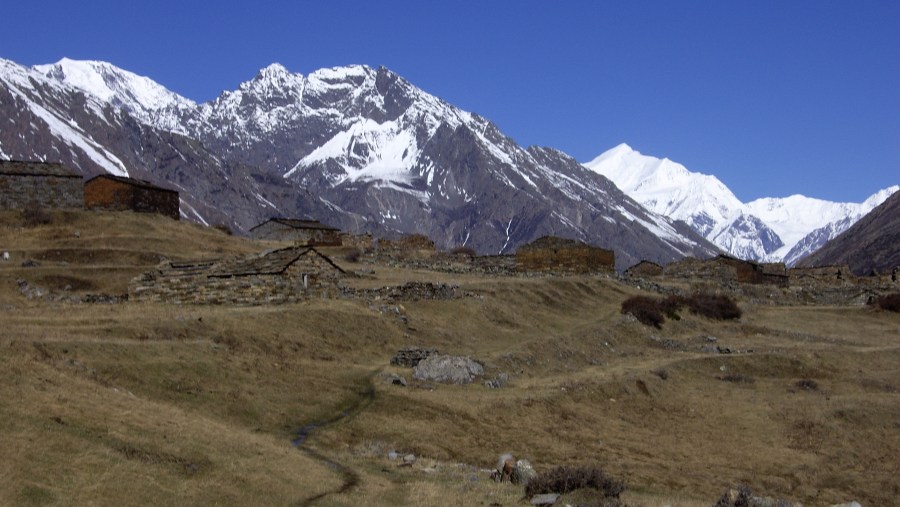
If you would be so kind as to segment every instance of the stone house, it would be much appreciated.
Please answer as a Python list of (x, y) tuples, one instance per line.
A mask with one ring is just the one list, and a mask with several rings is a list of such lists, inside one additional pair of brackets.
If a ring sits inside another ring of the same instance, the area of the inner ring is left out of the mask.
[(662, 275), (663, 271), (663, 267), (656, 263), (647, 260), (643, 260), (625, 270), (624, 275), (631, 277), (653, 277)]
[(154, 301), (181, 304), (226, 304), (249, 305), (274, 304), (294, 302), (314, 297), (337, 297), (340, 292), (339, 281), (346, 273), (326, 256), (310, 246), (302, 247), (295, 246), (287, 248), (223, 260), (189, 261), (169, 261), (161, 263), (155, 270), (133, 279), (129, 285), (129, 299), (137, 301)]
[(57, 163), (53, 163), (0, 160), (0, 209), (22, 209), (31, 204), (44, 208), (84, 208), (83, 176)]
[(783, 263), (773, 263), (763, 264), (734, 258), (723, 254), (709, 259), (701, 260), (689, 257), (669, 264), (663, 269), (663, 274), (671, 277), (720, 282), (734, 282), (752, 284), (765, 284), (786, 287), (790, 284), (786, 268)]
[(106, 174), (102, 174), (88, 180), (84, 184), (84, 204), (86, 209), (95, 210), (128, 211), (156, 213), (179, 221), (180, 215), (179, 206), (180, 202), (178, 191), (160, 187), (143, 180)]
[(550, 236), (544, 236), (527, 245), (520, 247), (515, 254), (517, 271), (535, 272), (574, 273), (587, 274), (613, 271), (615, 259), (613, 251), (591, 246), (579, 241)]
[(300, 245), (331, 246), (342, 246), (341, 230), (331, 227), (314, 220), (307, 220), (280, 218), (272, 218), (262, 223), (257, 225), (249, 230), (250, 236), (255, 239), (265, 240), (292, 241)]

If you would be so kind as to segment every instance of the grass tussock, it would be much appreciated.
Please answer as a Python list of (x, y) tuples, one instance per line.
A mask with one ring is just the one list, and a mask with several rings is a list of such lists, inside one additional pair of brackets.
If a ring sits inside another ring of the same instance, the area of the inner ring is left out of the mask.
[(625, 483), (608, 475), (599, 466), (559, 466), (536, 476), (527, 483), (525, 490), (526, 496), (532, 496), (545, 493), (552, 493), (565, 494), (576, 490), (589, 489), (596, 490), (598, 499), (617, 499), (625, 489)]
[(659, 329), (667, 317), (674, 320), (680, 320), (679, 311), (685, 306), (693, 314), (699, 315), (712, 320), (736, 320), (742, 316), (742, 312), (733, 299), (727, 296), (699, 293), (688, 296), (670, 296), (661, 299), (644, 296), (635, 296), (627, 299), (622, 303), (621, 314), (632, 314), (642, 324), (655, 327)]
[(42, 225), (46, 225), (52, 223), (52, 216), (41, 206), (34, 202), (29, 202), (22, 210), (22, 222), (27, 227), (36, 227)]

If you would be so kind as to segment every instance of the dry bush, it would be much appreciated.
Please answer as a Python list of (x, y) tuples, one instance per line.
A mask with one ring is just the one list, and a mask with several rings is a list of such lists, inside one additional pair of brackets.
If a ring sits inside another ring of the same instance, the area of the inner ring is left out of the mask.
[(597, 466), (559, 466), (547, 472), (537, 475), (528, 482), (525, 489), (526, 496), (533, 496), (537, 494), (550, 493), (563, 494), (581, 489), (593, 489), (597, 490), (598, 497), (602, 499), (617, 499), (625, 489), (625, 483), (610, 476)]
[(22, 210), (22, 218), (23, 222), (26, 227), (35, 227), (39, 225), (46, 225), (52, 223), (52, 218), (46, 210), (37, 203), (32, 201), (25, 205), (25, 206)]
[(218, 224), (216, 224), (212, 226), (212, 228), (221, 232), (222, 232), (228, 236), (232, 236), (233, 232), (231, 228), (226, 224), (222, 223)]
[(874, 304), (879, 308), (883, 310), (894, 312), (900, 312), (900, 293), (894, 293), (879, 297)]
[(797, 381), (795, 385), (799, 388), (805, 390), (812, 391), (816, 391), (819, 387), (817, 382), (811, 379), (802, 379)]
[(637, 296), (630, 298), (622, 303), (621, 314), (629, 313), (636, 317), (641, 323), (659, 328), (664, 321), (666, 316), (674, 320), (680, 320), (678, 312), (683, 306), (687, 306), (692, 313), (716, 320), (729, 320), (741, 318), (742, 313), (734, 301), (727, 296), (699, 293), (688, 297), (678, 296), (669, 296), (663, 299), (656, 299), (645, 296)]
[(753, 378), (749, 376), (741, 374), (727, 374), (725, 375), (716, 377), (717, 379), (728, 382), (737, 383), (742, 383), (751, 384), (755, 382)]
[(643, 324), (660, 328), (665, 319), (661, 311), (657, 300), (644, 296), (634, 296), (624, 301), (621, 306), (621, 314), (632, 314), (637, 320)]
[(710, 507), (750, 507), (753, 497), (751, 489), (745, 485), (741, 485), (735, 490), (727, 491)]
[(458, 246), (460, 247), (453, 248), (450, 252), (451, 254), (472, 257), (476, 257), (477, 253), (475, 249), (467, 246)]
[(740, 318), (742, 314), (741, 310), (732, 299), (724, 295), (701, 294), (692, 295), (684, 300), (691, 312), (715, 320), (732, 320)]
[(363, 253), (362, 249), (356, 248), (347, 252), (343, 257), (345, 261), (353, 263), (357, 263), (361, 257)]

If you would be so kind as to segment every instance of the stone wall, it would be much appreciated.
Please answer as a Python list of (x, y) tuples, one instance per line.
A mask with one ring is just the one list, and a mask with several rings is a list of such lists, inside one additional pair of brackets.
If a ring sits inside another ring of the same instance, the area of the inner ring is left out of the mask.
[[(66, 208), (84, 208), (83, 177), (67, 170), (49, 171), (40, 174), (33, 167), (42, 169), (45, 164), (30, 164), (32, 163), (3, 161), (0, 165), (0, 209), (23, 209), (28, 205), (33, 203), (43, 208), (55, 209)], [(46, 164), (50, 166), (57, 166), (64, 169), (56, 164)]]
[(614, 255), (613, 251), (591, 246), (578, 241), (552, 237), (543, 237), (527, 245), (520, 247), (516, 254), (516, 260), (517, 270), (530, 272), (573, 273), (583, 274), (612, 272), (614, 268)]
[(642, 261), (627, 269), (624, 274), (627, 276), (636, 277), (653, 277), (662, 275), (663, 269), (661, 265), (648, 261)]
[(458, 286), (441, 283), (421, 282), (409, 282), (402, 285), (368, 289), (344, 289), (343, 293), (347, 297), (376, 301), (394, 302), (401, 301), (440, 300), (449, 300), (467, 297), (477, 297), (476, 294), (462, 290)]

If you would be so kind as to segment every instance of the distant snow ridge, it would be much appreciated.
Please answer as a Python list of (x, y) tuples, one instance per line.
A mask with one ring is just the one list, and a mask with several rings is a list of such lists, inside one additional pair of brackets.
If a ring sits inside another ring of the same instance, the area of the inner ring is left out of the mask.
[(719, 180), (713, 176), (692, 172), (676, 162), (643, 155), (622, 143), (583, 165), (589, 169), (608, 177), (627, 194), (652, 211), (686, 223), (706, 238), (736, 257), (760, 261), (795, 263), (841, 233), (900, 188), (896, 185), (879, 191), (862, 203), (838, 203), (797, 195), (784, 198), (763, 198), (744, 204)]

